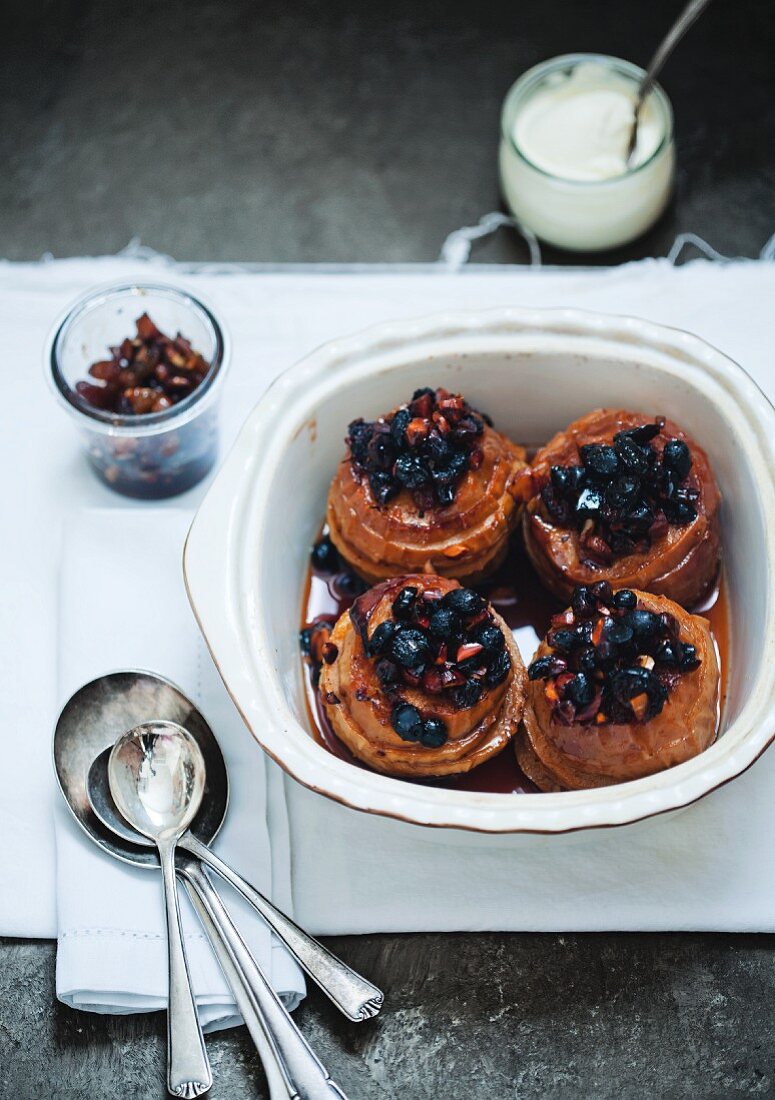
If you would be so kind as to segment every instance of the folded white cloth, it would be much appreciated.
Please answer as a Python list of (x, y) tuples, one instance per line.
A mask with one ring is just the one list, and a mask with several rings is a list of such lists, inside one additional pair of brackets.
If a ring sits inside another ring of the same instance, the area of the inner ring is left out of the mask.
[[(264, 754), (255, 750), (200, 638), (181, 583), (180, 556), (190, 514), (172, 509), (126, 511), (104, 509), (77, 513), (67, 526), (61, 574), (59, 676), (62, 701), (100, 672), (121, 668), (147, 668), (164, 673), (200, 707), (215, 731), (225, 757), (230, 779), (230, 809), (214, 847), (236, 869), (285, 909), (290, 909), (290, 864), (287, 823), (283, 801), (268, 804)], [(163, 1008), (166, 1004), (167, 965), (160, 875), (125, 865), (100, 851), (79, 828), (60, 799), (56, 811), (58, 942), (56, 985), (59, 998), (72, 1007), (112, 1014)], [(204, 1028), (211, 1029), (240, 1022), (230, 992), (187, 900), (182, 902), (189, 965)], [(290, 1008), (303, 996), (304, 982), (298, 967), (257, 915), (225, 884), (221, 892), (254, 954)]]
[[(0, 882), (0, 935), (53, 936), (57, 934), (53, 808), (58, 802), (50, 760), (50, 735), (66, 683), (57, 686), (58, 580), (63, 522), (85, 506), (114, 509), (116, 539), (120, 541), (118, 516), (149, 515), (148, 539), (161, 540), (154, 525), (160, 507), (121, 500), (95, 480), (82, 457), (78, 435), (48, 394), (39, 359), (47, 331), (58, 312), (94, 283), (138, 278), (182, 284), (211, 301), (233, 335), (233, 365), (224, 392), (224, 446), (275, 373), (320, 342), (371, 323), (433, 311), (508, 305), (577, 307), (637, 315), (696, 332), (741, 362), (765, 389), (774, 394), (775, 263), (690, 264), (676, 270), (664, 261), (649, 261), (606, 270), (471, 268), (458, 275), (422, 271), (239, 273), (109, 258), (30, 264), (0, 263), (0, 334), (5, 415), (0, 440), (4, 476), (0, 560), (5, 581), (0, 591), (0, 732), (6, 750), (0, 780)], [(676, 844), (690, 843), (686, 817), (674, 820), (667, 838), (660, 822), (655, 835), (665, 839), (665, 860), (647, 859), (648, 874), (637, 880), (644, 852), (632, 848), (636, 864), (610, 863), (597, 879), (560, 878), (574, 863), (554, 864), (541, 846), (499, 863), (499, 840), (457, 869), (459, 887), (453, 893), (445, 855), (450, 839), (433, 832), (391, 848), (398, 825), (348, 814), (289, 785), (296, 915), (313, 930), (366, 930), (379, 927), (643, 928), (647, 927), (770, 928), (773, 912), (769, 854), (755, 844), (773, 828), (755, 784), (767, 784), (772, 752), (747, 775), (696, 808), (714, 842), (701, 844), (693, 861), (673, 865)], [(185, 681), (187, 674), (176, 661), (167, 668), (149, 633), (133, 660)], [(78, 672), (84, 681), (122, 659), (97, 646)], [(606, 837), (604, 851), (633, 844), (629, 830)], [(178, 507), (193, 511), (206, 485), (178, 500)], [(243, 747), (254, 768), (261, 756), (245, 733)], [(113, 631), (122, 629), (125, 607), (113, 607)], [(179, 585), (178, 548), (167, 549)], [(71, 988), (88, 989), (87, 981), (70, 972)], [(547, 882), (542, 892), (528, 893), (528, 882)], [(269, 769), (269, 794), (278, 786), (275, 769)], [(729, 852), (730, 837), (740, 837), (739, 849)], [(375, 891), (372, 863), (381, 876)]]

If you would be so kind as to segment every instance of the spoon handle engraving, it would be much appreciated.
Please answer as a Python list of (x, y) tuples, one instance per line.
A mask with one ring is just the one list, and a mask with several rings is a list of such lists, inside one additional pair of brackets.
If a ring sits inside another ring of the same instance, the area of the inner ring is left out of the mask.
[(206, 846), (188, 832), (181, 838), (179, 845), (208, 865), (243, 896), (290, 951), (305, 971), (345, 1016), (356, 1023), (378, 1015), (383, 1002), (383, 993), (379, 988), (353, 970), (325, 947), (302, 929)]
[(158, 844), (162, 872), (167, 926), (169, 969), (169, 984), (167, 1026), (167, 1057), (168, 1089), (171, 1094), (191, 1100), (208, 1091), (212, 1084), (212, 1076), (192, 991), (183, 940), (175, 871), (175, 842), (160, 840)]
[(256, 962), (230, 918), (222, 902), (198, 860), (178, 857), (178, 869), (195, 891), (198, 902), (207, 912), (220, 940), (235, 967), (241, 971), (244, 991), (253, 1010), (245, 1021), (261, 1029), (274, 1056), (272, 1063), (280, 1072), (291, 1100), (346, 1100), (345, 1095), (316, 1056), (288, 1013), (263, 972)]

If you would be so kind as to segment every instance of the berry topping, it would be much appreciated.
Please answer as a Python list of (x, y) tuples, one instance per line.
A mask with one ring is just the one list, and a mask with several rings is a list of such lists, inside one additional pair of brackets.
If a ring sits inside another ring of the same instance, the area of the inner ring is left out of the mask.
[(413, 494), (415, 504), (421, 513), (432, 507), (448, 507), (454, 501), (459, 483), (469, 469), (478, 469), (483, 459), (481, 440), (488, 418), (472, 409), (463, 398), (444, 389), (423, 388), (415, 391), (411, 402), (387, 417), (370, 422), (359, 419), (349, 424), (347, 441), (353, 466), (357, 473), (367, 478), (376, 503), (383, 507), (404, 488)]
[(471, 588), (461, 588), (452, 590), (443, 597), (441, 603), (442, 607), (453, 611), (462, 616), (467, 617), (475, 615), (482, 611), (486, 605), (484, 599)]
[(422, 731), (420, 735), (420, 741), (423, 746), (429, 748), (437, 748), (444, 744), (447, 740), (447, 730), (444, 721), (437, 717), (430, 717), (424, 720)]
[(329, 664), (333, 663), (338, 655), (337, 647), (329, 641), (333, 625), (332, 616), (321, 616), (300, 631), (299, 640), (302, 653), (309, 663), (312, 669), (312, 681), (316, 684), (319, 678), (321, 665), (324, 661)]
[(690, 478), (692, 463), (691, 452), (683, 439), (668, 439), (660, 448), (658, 438), (664, 427), (664, 418), (657, 418), (656, 422), (617, 432), (611, 444), (586, 444), (579, 447), (580, 466), (552, 466), (548, 483), (542, 489), (541, 498), (545, 516), (555, 526), (578, 529), (584, 563), (592, 567), (609, 564), (615, 557), (649, 549), (652, 543), (666, 534), (670, 524), (687, 525), (696, 520), (699, 491)]
[(638, 606), (637, 595), (627, 588), (614, 593), (606, 581), (590, 586), (577, 587), (573, 593), (570, 610), (555, 616), (545, 641), (552, 651), (533, 661), (528, 668), (529, 680), (545, 682), (545, 694), (551, 705), (553, 717), (563, 724), (644, 723), (659, 714), (681, 675), (695, 670), (700, 664), (695, 647), (680, 640), (678, 623), (670, 613), (658, 614)]
[(413, 705), (403, 702), (393, 708), (391, 716), (391, 723), (395, 731), (403, 740), (415, 742), (419, 740), (423, 730), (423, 721), (419, 710)]
[[(376, 676), (395, 709), (402, 701), (401, 689), (405, 686), (420, 690), (431, 697), (447, 693), (455, 708), (466, 709), (476, 704), (486, 690), (493, 689), (505, 681), (511, 670), (511, 659), (502, 630), (484, 599), (472, 589), (451, 589), (443, 598), (439, 589), (415, 583), (401, 588), (390, 604), (390, 616), (371, 630), (368, 620), (380, 602), (380, 589), (373, 589), (357, 599), (350, 611), (350, 617), (363, 642), (367, 656), (373, 660)], [(432, 730), (427, 736), (432, 740), (440, 735)]]
[(387, 619), (377, 627), (372, 634), (369, 640), (369, 651), (371, 655), (377, 655), (384, 654), (388, 649), (397, 628), (396, 623)]
[(398, 620), (403, 621), (408, 621), (412, 619), (412, 614), (415, 602), (418, 592), (418, 588), (408, 586), (401, 590), (399, 594), (393, 602), (392, 607), (393, 616)]
[(311, 562), (314, 569), (321, 573), (335, 573), (340, 570), (341, 566), (339, 555), (330, 537), (326, 535), (314, 544), (311, 553)]
[(430, 661), (432, 654), (430, 642), (427, 633), (420, 628), (408, 626), (399, 626), (394, 633), (389, 645), (389, 654), (392, 659), (403, 668), (422, 673), (426, 664)]

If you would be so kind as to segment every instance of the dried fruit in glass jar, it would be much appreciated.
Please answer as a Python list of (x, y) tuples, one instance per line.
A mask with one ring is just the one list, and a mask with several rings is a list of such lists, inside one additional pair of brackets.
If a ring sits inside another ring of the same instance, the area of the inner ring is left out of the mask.
[(93, 362), (88, 372), (94, 381), (80, 381), (76, 383), (76, 391), (83, 401), (95, 408), (122, 416), (141, 416), (165, 411), (193, 393), (203, 382), (210, 368), (209, 362), (179, 333), (173, 338), (167, 337), (145, 312), (136, 322), (136, 336), (125, 338), (120, 344), (110, 348), (110, 358)]

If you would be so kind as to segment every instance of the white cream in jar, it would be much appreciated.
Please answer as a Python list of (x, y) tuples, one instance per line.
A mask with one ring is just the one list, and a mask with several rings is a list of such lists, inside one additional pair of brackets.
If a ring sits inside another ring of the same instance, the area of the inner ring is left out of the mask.
[(573, 250), (599, 250), (618, 246), (639, 236), (660, 216), (670, 198), (674, 173), (674, 152), (671, 107), (662, 89), (656, 86), (641, 109), (636, 150), (632, 164), (627, 165), (627, 151), (636, 92), (643, 71), (627, 62), (599, 55), (569, 55), (541, 64), (524, 75), (511, 89), (503, 106), (500, 157), (501, 184), (505, 198), (515, 217), (549, 243)]

